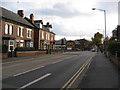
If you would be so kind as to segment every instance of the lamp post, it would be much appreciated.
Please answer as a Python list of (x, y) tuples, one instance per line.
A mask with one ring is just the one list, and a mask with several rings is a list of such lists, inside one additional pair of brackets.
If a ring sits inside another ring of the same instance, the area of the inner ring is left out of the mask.
[(105, 28), (105, 40), (106, 38), (106, 10), (94, 8), (91, 9), (94, 10), (104, 11), (104, 16)]
[[(104, 17), (105, 29), (105, 34), (104, 41), (106, 38), (106, 10), (94, 8), (91, 9), (93, 10), (97, 10), (105, 12), (104, 13)], [(106, 55), (106, 44), (104, 42), (104, 52)]]

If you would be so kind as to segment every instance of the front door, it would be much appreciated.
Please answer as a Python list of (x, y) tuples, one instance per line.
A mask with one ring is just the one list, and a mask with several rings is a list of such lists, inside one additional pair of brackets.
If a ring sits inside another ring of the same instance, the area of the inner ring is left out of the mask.
[(9, 52), (14, 51), (14, 40), (9, 40), (8, 52), (9, 51), (11, 51)]

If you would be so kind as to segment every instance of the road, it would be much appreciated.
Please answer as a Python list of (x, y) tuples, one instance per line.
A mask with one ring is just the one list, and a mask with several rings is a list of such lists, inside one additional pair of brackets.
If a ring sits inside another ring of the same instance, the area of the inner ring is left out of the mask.
[(3, 78), (2, 82), (3, 84), (3, 88), (15, 88), (18, 90), (20, 90), (24, 88), (72, 88), (70, 87), (76, 88), (82, 78), (82, 76), (85, 72), (89, 66), (92, 60), (96, 53), (94, 52), (84, 51), (82, 52), (67, 52), (62, 54), (50, 55), (36, 56), (24, 58), (18, 58), (18, 60), (16, 60), (17, 58), (10, 61), (10, 60), (3, 62)]

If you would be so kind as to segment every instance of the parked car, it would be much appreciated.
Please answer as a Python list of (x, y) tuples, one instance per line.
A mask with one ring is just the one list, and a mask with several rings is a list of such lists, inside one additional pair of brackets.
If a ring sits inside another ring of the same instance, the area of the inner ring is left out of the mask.
[(93, 49), (91, 49), (92, 52), (96, 52), (95, 51), (94, 47)]

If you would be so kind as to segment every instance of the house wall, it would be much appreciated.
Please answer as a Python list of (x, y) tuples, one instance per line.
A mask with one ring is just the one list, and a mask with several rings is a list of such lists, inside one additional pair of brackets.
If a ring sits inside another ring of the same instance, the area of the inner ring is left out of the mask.
[[(39, 40), (38, 40), (38, 49), (44, 49), (42, 48), (42, 43), (44, 43), (46, 45), (46, 49), (51, 49), (52, 47), (51, 47), (51, 42), (53, 42), (54, 41), (54, 34), (52, 34), (51, 32), (48, 32), (44, 30), (39, 30)], [(46, 38), (46, 34), (49, 34), (49, 40)], [(44, 38), (42, 38), (42, 32), (44, 33)], [(53, 38), (53, 39), (52, 38)], [(51, 39), (52, 39), (52, 40)]]
[(37, 51), (39, 48), (39, 40), (40, 42), (39, 35), (39, 31), (41, 30), (36, 30), (38, 29), (34, 30), (34, 46)]
[[(31, 28), (32, 32), (32, 37), (31, 38), (27, 38), (27, 29), (31, 29), (29, 28), (28, 28), (15, 24), (4, 21), (2, 21), (2, 37), (8, 37), (15, 38), (14, 43), (14, 48), (18, 47), (17, 46), (17, 41), (22, 40), (24, 40), (23, 45), (23, 47), (27, 46), (25, 44), (25, 40), (30, 40), (34, 41), (34, 30), (32, 29)], [(6, 34), (5, 33), (5, 24), (13, 25), (13, 34), (12, 35)], [(22, 34), (23, 37), (21, 37), (17, 35), (18, 27), (23, 27), (23, 31)], [(4, 42), (5, 41), (1, 42), (4, 43)]]

